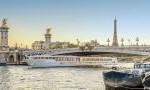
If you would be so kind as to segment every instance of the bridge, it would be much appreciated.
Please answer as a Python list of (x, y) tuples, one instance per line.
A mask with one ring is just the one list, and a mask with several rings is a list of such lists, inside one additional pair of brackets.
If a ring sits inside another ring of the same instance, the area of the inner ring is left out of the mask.
[(144, 55), (149, 56), (150, 54), (150, 46), (122, 46), (118, 47), (108, 46), (97, 46), (95, 47), (91, 50), (86, 50), (88, 49), (82, 50), (78, 48), (71, 48), (59, 49), (43, 50), (37, 50), (23, 51), (23, 54), (33, 54), (31, 55), (38, 54), (50, 54), (55, 55), (66, 54), (81, 53), (86, 53), (86, 52), (91, 54), (94, 53), (114, 53), (129, 54), (140, 55)]

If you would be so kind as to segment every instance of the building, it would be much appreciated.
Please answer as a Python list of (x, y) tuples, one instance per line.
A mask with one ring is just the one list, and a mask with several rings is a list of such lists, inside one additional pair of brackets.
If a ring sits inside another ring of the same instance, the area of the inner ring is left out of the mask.
[(46, 28), (45, 41), (34, 41), (32, 44), (32, 49), (37, 50), (47, 50), (57, 48), (67, 48), (68, 46), (68, 42), (61, 42), (57, 41), (55, 42), (51, 42), (51, 37), (50, 30), (51, 30), (49, 27), (47, 30)]
[(12, 64), (20, 64), (21, 59), (20, 61), (20, 59), (21, 55), (19, 51), (17, 50), (11, 51), (9, 50), (8, 41), (8, 31), (9, 27), (7, 25), (7, 20), (5, 19), (2, 20), (2, 25), (0, 27), (0, 65), (11, 63)]
[(50, 30), (52, 29), (49, 28), (47, 29), (46, 30), (45, 37), (45, 41), (34, 41), (32, 44), (32, 48), (35, 50), (47, 50), (51, 48), (50, 44), (51, 46), (50, 42), (51, 44), (51, 37)]
[(0, 49), (1, 51), (5, 51), (9, 49), (8, 44), (8, 31), (9, 27), (5, 24), (8, 24), (6, 23), (6, 19), (3, 19), (2, 24), (0, 28)]
[(51, 48), (53, 49), (64, 48), (68, 48), (69, 42), (63, 42), (58, 41), (54, 42), (51, 42)]

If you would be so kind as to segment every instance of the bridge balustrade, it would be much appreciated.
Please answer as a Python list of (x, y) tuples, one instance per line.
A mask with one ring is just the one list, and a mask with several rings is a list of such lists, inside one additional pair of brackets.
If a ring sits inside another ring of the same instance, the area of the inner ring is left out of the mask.
[[(119, 46), (121, 47), (106, 46), (97, 46), (95, 47), (91, 50), (84, 50), (84, 52), (89, 51), (94, 52), (109, 52), (124, 53), (135, 54), (146, 55), (150, 55), (150, 46), (146, 45), (148, 46), (121, 46), (123, 47)], [(79, 52), (83, 52), (83, 51), (78, 48), (67, 48), (63, 49), (58, 49), (44, 50), (36, 50), (24, 51), (21, 53), (26, 54), (34, 54), (32, 55), (37, 54), (59, 54), (68, 53)]]

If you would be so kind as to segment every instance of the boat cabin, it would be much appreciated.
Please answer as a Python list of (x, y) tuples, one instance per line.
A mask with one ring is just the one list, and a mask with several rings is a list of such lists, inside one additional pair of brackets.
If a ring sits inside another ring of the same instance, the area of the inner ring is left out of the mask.
[(145, 72), (150, 71), (150, 63), (135, 63), (134, 65), (134, 69), (143, 69)]
[(150, 63), (136, 63), (135, 65), (134, 63), (134, 68), (137, 69), (145, 68), (149, 68), (150, 70)]

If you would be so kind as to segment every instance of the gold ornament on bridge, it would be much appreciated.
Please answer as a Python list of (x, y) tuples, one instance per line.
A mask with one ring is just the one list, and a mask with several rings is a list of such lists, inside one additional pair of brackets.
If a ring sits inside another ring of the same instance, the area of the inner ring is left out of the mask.
[(47, 28), (46, 30), (46, 34), (50, 34), (51, 28)]

